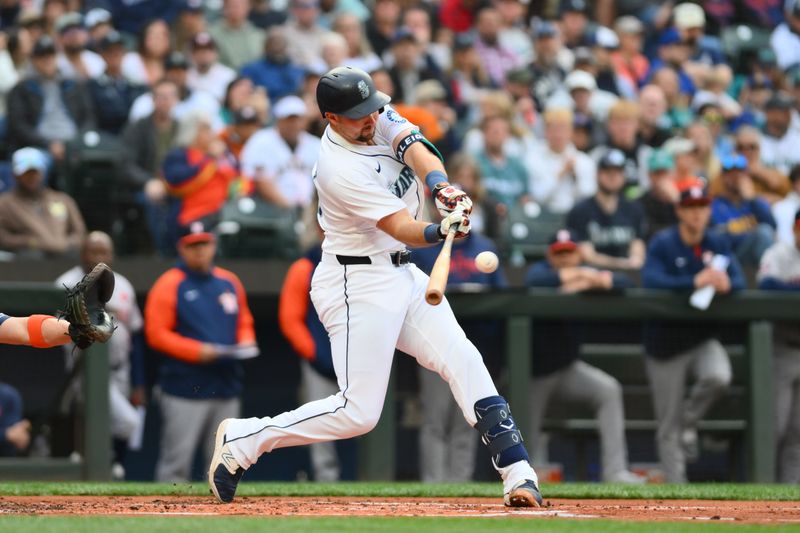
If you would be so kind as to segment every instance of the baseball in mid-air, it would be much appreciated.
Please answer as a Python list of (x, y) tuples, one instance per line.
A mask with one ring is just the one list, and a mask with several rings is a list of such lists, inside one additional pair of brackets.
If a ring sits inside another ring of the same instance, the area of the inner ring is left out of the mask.
[(490, 251), (482, 251), (475, 258), (475, 263), (476, 267), (480, 272), (487, 273), (492, 273), (498, 268), (499, 262), (498, 256), (494, 253)]

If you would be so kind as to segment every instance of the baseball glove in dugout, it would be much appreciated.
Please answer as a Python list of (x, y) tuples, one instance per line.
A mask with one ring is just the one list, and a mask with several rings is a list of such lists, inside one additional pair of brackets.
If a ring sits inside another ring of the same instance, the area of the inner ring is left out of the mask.
[(115, 280), (113, 272), (106, 264), (101, 262), (85, 275), (79, 283), (72, 288), (66, 288), (66, 302), (65, 309), (59, 313), (59, 318), (65, 319), (70, 323), (69, 334), (75, 345), (81, 349), (87, 348), (95, 342), (105, 342), (109, 340), (115, 329), (112, 317), (106, 312), (105, 305), (113, 295)]

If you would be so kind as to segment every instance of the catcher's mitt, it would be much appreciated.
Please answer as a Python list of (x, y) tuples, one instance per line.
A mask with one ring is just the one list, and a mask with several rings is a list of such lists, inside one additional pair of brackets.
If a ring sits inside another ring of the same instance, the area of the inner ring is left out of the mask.
[(72, 340), (78, 348), (83, 349), (88, 347), (94, 342), (105, 342), (109, 340), (115, 328), (112, 317), (106, 312), (104, 305), (111, 297), (114, 291), (115, 279), (112, 270), (104, 263), (98, 263), (80, 282), (71, 289), (66, 287), (66, 304), (65, 309), (59, 313), (59, 318), (64, 318), (70, 323), (69, 334)]

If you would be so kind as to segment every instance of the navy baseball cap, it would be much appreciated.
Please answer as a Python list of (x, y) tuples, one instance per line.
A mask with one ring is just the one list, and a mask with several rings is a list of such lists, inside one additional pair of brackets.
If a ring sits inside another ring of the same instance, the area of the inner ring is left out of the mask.
[(179, 244), (185, 245), (189, 245), (202, 242), (211, 242), (215, 240), (215, 236), (212, 232), (212, 228), (204, 220), (196, 220), (184, 225), (180, 226), (178, 232)]
[(793, 102), (791, 98), (786, 94), (782, 92), (777, 92), (766, 102), (764, 106), (765, 110), (775, 109), (786, 110), (791, 110), (793, 106)]
[(565, 229), (559, 229), (549, 240), (549, 251), (553, 253), (566, 252), (570, 252), (576, 250), (578, 246), (569, 230)]
[(32, 54), (33, 57), (38, 57), (56, 54), (56, 46), (54, 41), (51, 37), (47, 35), (42, 35), (36, 42), (33, 47)]
[(556, 26), (552, 23), (548, 21), (542, 21), (535, 27), (533, 31), (533, 35), (534, 39), (550, 38), (558, 36), (558, 30)]
[(725, 155), (721, 160), (721, 167), (723, 171), (738, 170), (746, 170), (748, 166), (748, 162), (744, 155), (736, 153)]
[(658, 42), (659, 46), (664, 46), (668, 45), (679, 44), (682, 42), (679, 31), (675, 28), (669, 28), (662, 33), (660, 37)]
[(392, 45), (402, 42), (406, 41), (416, 43), (417, 39), (411, 30), (407, 27), (400, 27), (393, 36), (391, 40)]
[(98, 50), (102, 51), (110, 48), (114, 46), (125, 46), (123, 39), (120, 33), (115, 30), (111, 30), (104, 36), (100, 40), (97, 45)]
[(570, 12), (575, 12), (579, 13), (588, 14), (589, 10), (589, 6), (587, 0), (561, 0), (559, 7), (559, 17), (565, 13)]
[(702, 185), (698, 184), (686, 188), (680, 192), (680, 196), (679, 205), (684, 207), (691, 206), (706, 206), (711, 204), (711, 198), (706, 187)]
[(166, 70), (175, 69), (183, 69), (187, 70), (190, 68), (190, 64), (186, 56), (181, 52), (176, 51), (171, 53), (165, 58), (164, 63), (164, 67)]
[(626, 159), (625, 154), (621, 151), (617, 149), (610, 149), (603, 155), (598, 163), (598, 169), (607, 169), (612, 168), (621, 169), (625, 167)]

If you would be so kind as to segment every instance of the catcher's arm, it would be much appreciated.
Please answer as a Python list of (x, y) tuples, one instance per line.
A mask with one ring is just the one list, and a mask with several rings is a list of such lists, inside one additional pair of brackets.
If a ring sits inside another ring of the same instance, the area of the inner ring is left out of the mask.
[(33, 315), (29, 317), (10, 317), (0, 324), (0, 343), (18, 345), (28, 345), (39, 348), (45, 348), (63, 345), (70, 342), (69, 330), (70, 324), (64, 320), (59, 320), (54, 317), (46, 315)]

